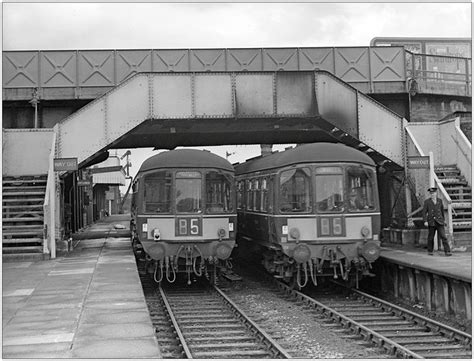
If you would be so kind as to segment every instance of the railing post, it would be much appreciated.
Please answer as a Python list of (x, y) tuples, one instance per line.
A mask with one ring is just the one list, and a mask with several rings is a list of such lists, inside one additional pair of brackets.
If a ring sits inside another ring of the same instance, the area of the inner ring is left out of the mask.
[(429, 187), (434, 187), (435, 185), (434, 174), (435, 176), (434, 165), (434, 159), (433, 152), (430, 151), (429, 154), (429, 164), (430, 168), (429, 181)]

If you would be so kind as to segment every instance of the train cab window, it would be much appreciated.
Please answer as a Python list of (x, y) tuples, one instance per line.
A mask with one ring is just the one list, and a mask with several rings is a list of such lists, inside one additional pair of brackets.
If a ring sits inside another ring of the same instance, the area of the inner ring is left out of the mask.
[(347, 182), (346, 180), (347, 187), (346, 192), (346, 201), (349, 211), (360, 211), (375, 210), (375, 175), (373, 170), (362, 166), (351, 166), (346, 169)]
[(192, 171), (181, 171), (176, 173), (176, 212), (181, 213), (201, 213), (202, 209), (202, 181), (200, 172)]
[(144, 180), (144, 201), (145, 213), (169, 213), (171, 204), (171, 191), (172, 177), (170, 172), (163, 171), (161, 172), (157, 172), (145, 175)]
[(311, 195), (311, 173), (309, 168), (298, 168), (281, 172), (280, 177), (280, 194), (279, 207), (281, 212), (286, 213), (301, 213), (310, 212), (312, 208)]
[(214, 171), (206, 173), (206, 213), (225, 213), (233, 211), (232, 196), (232, 177), (228, 174), (224, 174)]
[(328, 167), (317, 167), (315, 172), (316, 194), (316, 207), (318, 212), (342, 212), (344, 208), (343, 196), (344, 192), (343, 183), (343, 172), (341, 167), (326, 166)]

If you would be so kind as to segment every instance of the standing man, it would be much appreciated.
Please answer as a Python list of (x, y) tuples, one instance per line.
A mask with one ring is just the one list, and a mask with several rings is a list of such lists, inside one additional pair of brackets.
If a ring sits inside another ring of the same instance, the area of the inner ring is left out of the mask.
[(430, 194), (430, 198), (424, 201), (423, 212), (424, 225), (428, 227), (428, 254), (433, 256), (434, 237), (436, 231), (439, 240), (441, 238), (446, 256), (452, 256), (445, 232), (444, 223), (444, 208), (441, 200), (437, 196), (437, 187), (432, 187), (427, 190)]

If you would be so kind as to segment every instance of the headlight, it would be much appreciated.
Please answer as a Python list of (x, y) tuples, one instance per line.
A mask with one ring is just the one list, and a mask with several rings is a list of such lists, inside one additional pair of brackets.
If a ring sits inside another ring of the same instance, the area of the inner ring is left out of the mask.
[(298, 240), (300, 239), (300, 233), (298, 229), (299, 228), (291, 228), (289, 234), (291, 238)]
[(156, 243), (147, 249), (147, 253), (149, 254), (152, 259), (159, 260), (163, 260), (166, 254), (166, 253), (165, 249), (163, 245), (159, 243)]
[(361, 255), (369, 262), (373, 262), (380, 257), (380, 247), (377, 242), (373, 241), (367, 241), (362, 247), (360, 251)]
[(215, 254), (218, 259), (224, 260), (230, 257), (232, 250), (232, 249), (229, 245), (224, 243), (221, 243), (217, 245), (215, 249)]
[(293, 252), (293, 257), (297, 263), (303, 263), (307, 262), (310, 258), (311, 256), (311, 252), (309, 248), (305, 245), (300, 244), (296, 247), (295, 248)]

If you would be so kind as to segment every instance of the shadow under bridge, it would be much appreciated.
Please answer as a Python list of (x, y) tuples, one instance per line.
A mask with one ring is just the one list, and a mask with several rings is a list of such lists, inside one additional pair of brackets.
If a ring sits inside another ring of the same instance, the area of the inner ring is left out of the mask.
[(404, 165), (404, 119), (392, 112), (369, 97), (325, 71), (236, 73), (232, 72), (214, 73), (139, 73), (99, 98), (93, 101), (55, 126), (57, 137), (57, 156), (62, 158), (77, 157), (80, 167), (93, 163), (109, 148), (128, 148), (151, 147), (170, 149), (180, 146), (200, 146), (233, 144), (284, 143), (301, 143), (325, 141), (341, 142), (365, 152), (379, 164), (383, 162), (399, 169)]

